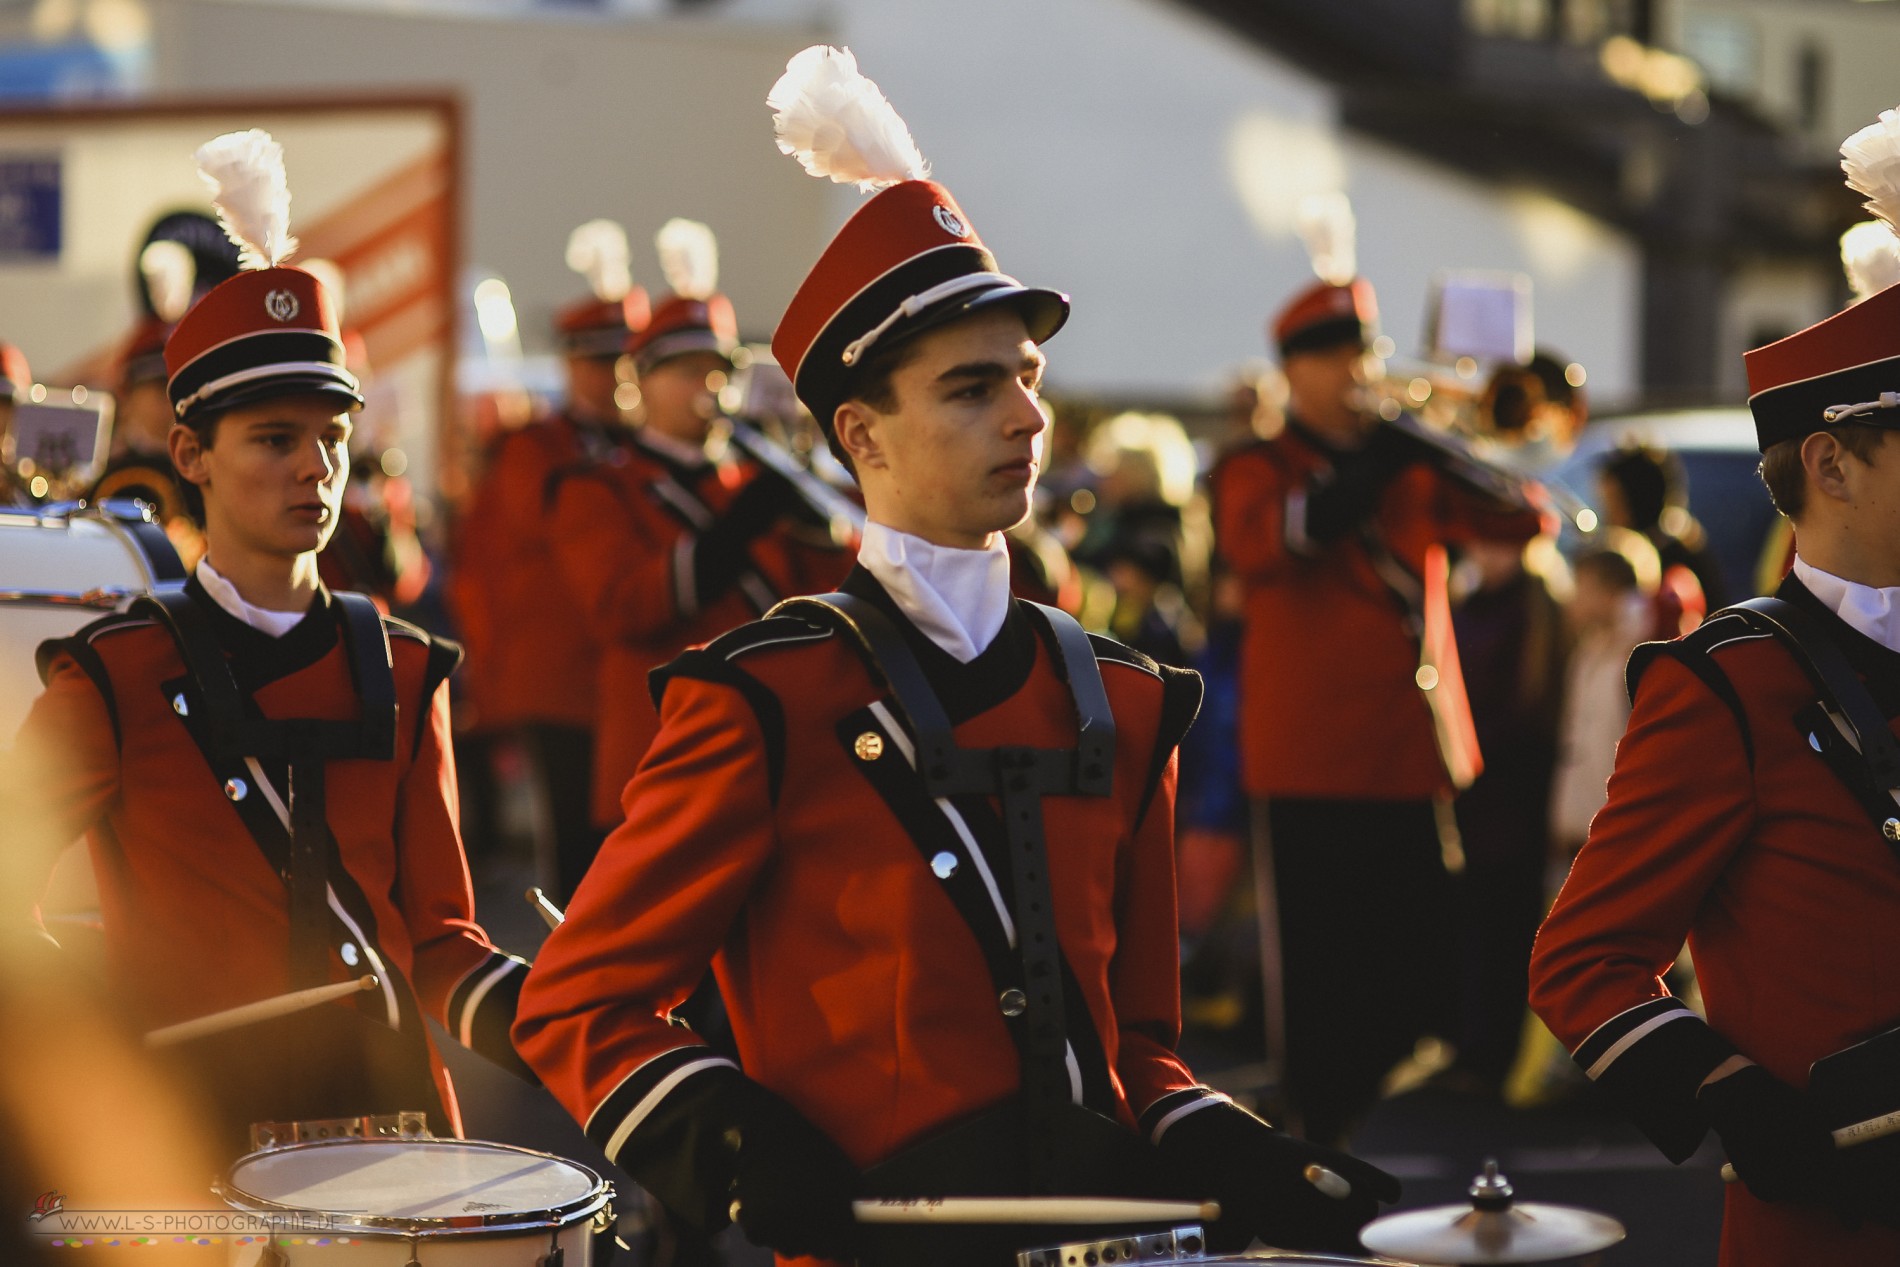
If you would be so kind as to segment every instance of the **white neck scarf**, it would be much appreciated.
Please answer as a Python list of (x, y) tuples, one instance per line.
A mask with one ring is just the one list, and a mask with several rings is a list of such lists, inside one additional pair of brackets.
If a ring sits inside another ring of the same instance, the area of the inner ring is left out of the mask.
[(975, 659), (994, 639), (1007, 619), (1011, 598), (1007, 544), (1001, 532), (993, 535), (993, 545), (982, 550), (939, 546), (872, 520), (864, 528), (858, 561), (876, 578), (902, 611), (930, 640), (963, 664)]
[(306, 611), (289, 612), (275, 611), (254, 606), (245, 600), (230, 581), (214, 569), (207, 556), (197, 564), (196, 576), (208, 595), (223, 609), (249, 626), (276, 638), (280, 638), (304, 619)]
[(1877, 588), (1846, 580), (1812, 566), (1797, 555), (1792, 566), (1793, 574), (1810, 592), (1851, 627), (1891, 650), (1900, 651), (1900, 587)]
[(650, 426), (643, 426), (637, 433), (640, 443), (657, 453), (670, 458), (682, 466), (692, 469), (708, 465), (711, 460), (703, 445), (690, 444), (670, 436)]

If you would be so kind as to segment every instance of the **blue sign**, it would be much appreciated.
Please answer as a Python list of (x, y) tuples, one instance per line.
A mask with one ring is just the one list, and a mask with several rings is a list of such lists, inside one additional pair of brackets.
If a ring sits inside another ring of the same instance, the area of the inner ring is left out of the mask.
[(61, 161), (58, 155), (0, 155), (0, 259), (13, 261), (32, 260), (56, 261), (61, 250), (61, 210), (62, 202)]

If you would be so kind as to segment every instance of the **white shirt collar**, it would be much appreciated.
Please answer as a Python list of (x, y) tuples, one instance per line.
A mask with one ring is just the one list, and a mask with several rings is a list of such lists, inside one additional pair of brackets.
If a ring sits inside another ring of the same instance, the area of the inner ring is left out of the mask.
[(252, 605), (240, 595), (233, 584), (213, 568), (208, 558), (202, 558), (197, 565), (196, 576), (208, 595), (224, 610), (249, 626), (276, 638), (280, 638), (304, 619), (306, 611), (288, 612), (274, 611)]
[(1891, 650), (1900, 651), (1900, 587), (1877, 588), (1846, 580), (1813, 566), (1797, 555), (1792, 566), (1793, 574), (1812, 594), (1851, 627)]
[(940, 546), (871, 520), (864, 527), (858, 560), (884, 588), (901, 610), (929, 639), (963, 664), (975, 659), (995, 638), (1007, 618), (1011, 599), (1008, 548), (1002, 533), (994, 534), (990, 548), (966, 549)]

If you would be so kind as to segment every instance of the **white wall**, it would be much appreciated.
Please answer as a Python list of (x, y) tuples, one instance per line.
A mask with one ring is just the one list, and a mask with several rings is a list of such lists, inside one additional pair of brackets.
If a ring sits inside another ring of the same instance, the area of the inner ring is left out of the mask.
[(462, 18), (247, 0), (160, 0), (159, 87), (191, 93), (458, 84), (469, 98), (468, 258), (500, 270), (517, 292), (527, 333), (575, 289), (559, 262), (566, 229), (595, 214), (621, 216), (643, 242), (667, 215), (694, 215), (721, 231), (726, 277), (747, 329), (766, 333), (831, 230), (861, 201), (854, 191), (817, 183), (774, 150), (763, 96), (792, 51), (824, 37), (850, 45), (910, 123), (920, 145), (1008, 271), (1073, 293), (1076, 316), (1051, 350), (1054, 387), (1090, 393), (1213, 394), (1236, 362), (1263, 354), (1267, 316), (1311, 275), (1289, 223), (1301, 194), (1343, 186), (1358, 208), (1362, 269), (1379, 286), (1388, 329), (1405, 352), (1418, 340), (1428, 277), (1443, 267), (1524, 269), (1535, 279), (1540, 339), (1588, 365), (1599, 401), (1628, 392), (1636, 375), (1638, 260), (1621, 236), (1550, 201), (1466, 179), (1339, 130), (1330, 88), (1168, 0), (963, 0), (951, 6), (869, 0), (728, 0), (701, 18)]
[(623, 221), (633, 238), (635, 277), (651, 290), (665, 291), (650, 242), (661, 223), (677, 214), (707, 221), (721, 237), (723, 282), (747, 331), (769, 331), (802, 275), (807, 254), (830, 230), (825, 194), (775, 150), (764, 93), (789, 56), (812, 40), (808, 33), (776, 26), (724, 27), (695, 22), (553, 14), (500, 16), (482, 6), (352, 7), (256, 0), (154, 0), (154, 89), (161, 94), (208, 96), (454, 90), (465, 102), (464, 260), (501, 273), (514, 292), (525, 342), (544, 347), (553, 310), (586, 290), (562, 262), (567, 234), (582, 221), (603, 216)]
[[(1006, 271), (1072, 292), (1075, 316), (1051, 350), (1053, 385), (1098, 392), (1211, 393), (1236, 362), (1265, 353), (1264, 322), (1290, 292), (1312, 280), (1305, 254), (1292, 231), (1292, 212), (1302, 194), (1338, 187), (1350, 193), (1358, 214), (1361, 270), (1378, 285), (1387, 328), (1405, 353), (1419, 340), (1429, 276), (1445, 267), (1522, 269), (1534, 279), (1539, 339), (1587, 364), (1599, 401), (1630, 393), (1637, 379), (1638, 255), (1622, 234), (1546, 198), (1470, 180), (1338, 128), (1332, 90), (1227, 30), (1164, 0), (965, 0), (955, 5), (888, 4), (877, 0), (740, 0), (721, 9), (740, 18), (830, 22), (907, 120), (937, 176), (954, 191)], [(849, 190), (833, 196), (840, 220), (858, 200)]]

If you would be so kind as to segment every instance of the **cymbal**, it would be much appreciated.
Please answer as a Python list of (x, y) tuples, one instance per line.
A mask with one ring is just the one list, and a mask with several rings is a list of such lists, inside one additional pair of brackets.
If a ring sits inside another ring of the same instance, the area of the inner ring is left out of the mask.
[(1615, 1219), (1592, 1211), (1553, 1204), (1513, 1201), (1511, 1185), (1497, 1174), (1495, 1162), (1487, 1162), (1486, 1172), (1473, 1186), (1471, 1204), (1439, 1206), (1392, 1214), (1371, 1222), (1360, 1233), (1361, 1242), (1373, 1253), (1426, 1263), (1461, 1265), (1531, 1263), (1573, 1258), (1597, 1252), (1625, 1239), (1625, 1228)]

